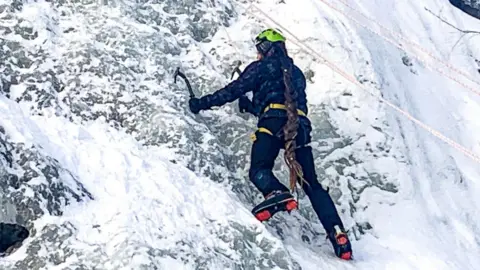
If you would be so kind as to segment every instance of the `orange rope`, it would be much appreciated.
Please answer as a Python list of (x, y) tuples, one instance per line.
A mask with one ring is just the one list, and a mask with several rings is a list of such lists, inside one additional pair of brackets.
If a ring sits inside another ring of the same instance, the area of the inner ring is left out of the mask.
[[(342, 3), (349, 8), (358, 13), (363, 17), (373, 22), (381, 28), (388, 32), (394, 36), (406, 42), (437, 61), (452, 71), (459, 73), (472, 82), (480, 86), (480, 83), (473, 79), (466, 73), (456, 68), (450, 64), (438, 58), (419, 45), (398, 34), (376, 22), (375, 20), (369, 17), (358, 11), (351, 6), (343, 0), (336, 0)], [(400, 50), (405, 51), (399, 43), (388, 37), (387, 37), (363, 24), (351, 16), (350, 16), (333, 5), (329, 3), (324, 0), (319, 0), (334, 10), (345, 16), (364, 28), (373, 33), (383, 38), (388, 42), (400, 49)], [(419, 61), (424, 63), (428, 68), (433, 69), (437, 71), (443, 75), (454, 81), (463, 87), (467, 89), (480, 96), (480, 91), (464, 83), (436, 67), (432, 67), (431, 65), (427, 64), (427, 61), (421, 59), (417, 55), (413, 54), (413, 57)]]
[[(277, 26), (282, 29), (292, 37), (297, 40), (297, 43), (302, 45), (306, 48), (302, 48), (305, 52), (312, 56), (323, 60), (325, 64), (335, 72), (343, 77), (386, 104), (387, 105), (403, 115), (408, 119), (415, 123), (439, 139), (458, 150), (474, 161), (480, 163), (480, 158), (479, 156), (453, 140), (445, 136), (441, 133), (430, 126), (424, 123), (413, 116), (406, 111), (395, 105), (389, 101), (382, 97), (375, 95), (369, 91), (367, 87), (363, 85), (359, 82), (353, 76), (348, 74), (339, 68), (327, 59), (321, 55), (309, 46), (303, 42), (285, 27), (281, 25), (270, 16), (262, 10), (255, 5), (250, 5), (263, 14), (263, 18), (267, 18), (271, 21)], [(263, 19), (249, 10), (250, 13), (255, 16), (260, 20)]]

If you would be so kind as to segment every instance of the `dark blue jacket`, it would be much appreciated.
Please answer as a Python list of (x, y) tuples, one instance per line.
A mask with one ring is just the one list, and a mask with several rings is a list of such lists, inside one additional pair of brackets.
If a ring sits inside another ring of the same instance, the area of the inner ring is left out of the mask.
[(237, 80), (233, 81), (221, 89), (211, 94), (206, 95), (200, 98), (199, 107), (204, 110), (209, 109), (214, 106), (221, 106), (229, 102), (233, 102), (249, 91), (253, 91), (253, 97), (252, 102), (253, 112), (256, 116), (267, 117), (286, 117), (286, 112), (283, 110), (269, 110), (266, 114), (262, 114), (266, 106), (272, 103), (279, 103), (284, 104), (285, 100), (284, 95), (285, 86), (283, 80), (283, 74), (280, 61), (289, 61), (292, 65), (292, 83), (297, 92), (297, 108), (308, 114), (306, 94), (305, 92), (306, 86), (306, 81), (304, 75), (300, 69), (293, 64), (293, 60), (287, 56), (279, 55), (272, 55), (261, 60), (255, 61), (246, 67), (246, 68)]

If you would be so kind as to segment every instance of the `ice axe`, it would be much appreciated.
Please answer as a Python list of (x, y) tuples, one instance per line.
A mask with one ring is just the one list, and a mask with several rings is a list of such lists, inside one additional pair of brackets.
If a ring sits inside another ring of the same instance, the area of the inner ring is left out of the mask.
[(194, 94), (190, 83), (188, 79), (184, 73), (180, 71), (180, 67), (177, 67), (177, 68), (174, 74), (174, 83), (177, 83), (177, 77), (180, 76), (185, 82), (187, 86), (190, 96), (190, 98), (195, 98), (195, 94)]
[(240, 76), (242, 71), (241, 71), (239, 67), (241, 66), (242, 62), (239, 60), (236, 65), (231, 75), (231, 78), (232, 80), (236, 72), (237, 74), (238, 72), (239, 77)]
[[(243, 64), (242, 63), (239, 59), (236, 63), (236, 65), (231, 75), (231, 78), (232, 80), (236, 72), (237, 74), (238, 72), (239, 77), (240, 76), (242, 72), (239, 67)], [(242, 97), (246, 97), (246, 95), (242, 95)]]
[[(190, 98), (195, 98), (195, 94), (194, 94), (190, 83), (188, 79), (184, 73), (180, 71), (180, 67), (177, 67), (177, 68), (174, 74), (174, 83), (177, 83), (177, 77), (180, 76), (185, 82), (190, 95)], [(231, 75), (231, 79), (232, 79), (236, 72), (237, 73), (241, 76), (241, 72), (240, 68), (239, 68), (242, 63), (241, 61), (238, 61)]]

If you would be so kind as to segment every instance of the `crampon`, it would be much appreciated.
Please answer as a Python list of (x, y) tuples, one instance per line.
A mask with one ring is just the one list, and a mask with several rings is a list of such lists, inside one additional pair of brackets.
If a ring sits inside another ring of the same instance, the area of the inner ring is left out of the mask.
[(262, 222), (269, 220), (273, 215), (281, 211), (286, 211), (290, 213), (292, 211), (298, 207), (298, 203), (294, 198), (289, 192), (272, 192), (271, 194), (267, 195), (265, 201), (264, 201), (252, 209), (252, 212), (257, 219)]
[(338, 226), (334, 226), (334, 230), (328, 234), (328, 237), (331, 242), (336, 256), (340, 258), (345, 260), (349, 260), (353, 259), (352, 254), (352, 250), (350, 240), (348, 239), (348, 235)]

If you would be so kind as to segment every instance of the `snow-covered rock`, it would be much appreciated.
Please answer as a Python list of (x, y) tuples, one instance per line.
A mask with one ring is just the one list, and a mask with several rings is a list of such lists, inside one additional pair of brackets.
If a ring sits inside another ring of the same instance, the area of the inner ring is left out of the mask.
[[(239, 114), (235, 104), (195, 115), (187, 109), (188, 93), (182, 81), (174, 85), (173, 74), (178, 66), (189, 76), (196, 95), (210, 93), (229, 82), (234, 61), (250, 62), (256, 56), (250, 39), (264, 26), (267, 18), (251, 7), (247, 12), (242, 1), (153, 1), (112, 0), (54, 1), (6, 0), (0, 4), (0, 182), (1, 222), (23, 225), (31, 232), (22, 247), (0, 261), (2, 269), (383, 269), (396, 267), (402, 269), (474, 269), (478, 264), (480, 221), (476, 211), (480, 206), (480, 172), (477, 164), (378, 100), (382, 96), (475, 153), (480, 153), (478, 138), (480, 126), (475, 116), (480, 113), (478, 96), (430, 67), (441, 65), (411, 45), (417, 43), (440, 59), (466, 72), (474, 81), (444, 69), (463, 83), (477, 88), (479, 51), (474, 39), (463, 39), (454, 47), (461, 33), (445, 34), (445, 24), (425, 11), (425, 5), (462, 28), (478, 28), (479, 22), (446, 3), (439, 8), (434, 0), (397, 2), (348, 1), (349, 7), (341, 1), (324, 0), (340, 9), (340, 13), (318, 0), (257, 1), (258, 6), (347, 73), (368, 90), (364, 91), (295, 45), (291, 36), (287, 45), (296, 62), (307, 74), (310, 117), (314, 128), (312, 145), (319, 179), (329, 189), (354, 243), (355, 263), (345, 263), (334, 258), (321, 226), (304, 194), (300, 193), (300, 210), (290, 214), (277, 215), (265, 226), (256, 221), (248, 211), (263, 198), (247, 179), (250, 147), (249, 135), (255, 130), (255, 118)], [(274, 173), (286, 180), (286, 168), (279, 159)], [(370, 22), (359, 11), (376, 20)], [(376, 32), (390, 38), (394, 45)]]

